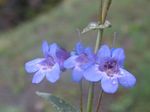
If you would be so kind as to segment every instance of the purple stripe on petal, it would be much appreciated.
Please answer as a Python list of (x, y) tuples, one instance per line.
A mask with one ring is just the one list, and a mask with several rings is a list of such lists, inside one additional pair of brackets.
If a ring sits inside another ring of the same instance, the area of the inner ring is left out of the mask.
[(44, 62), (44, 58), (38, 58), (36, 59), (35, 59), (26, 63), (25, 65), (25, 69), (28, 73), (32, 73), (38, 71), (39, 69), (39, 68), (38, 64), (42, 62), (43, 60)]
[(121, 77), (119, 77), (119, 83), (124, 87), (129, 88), (133, 87), (136, 83), (136, 78), (130, 73), (124, 69), (120, 69), (121, 73)]
[(85, 70), (84, 74), (84, 78), (89, 81), (96, 82), (100, 80), (101, 80), (103, 73), (99, 71), (98, 71), (96, 66), (92, 66), (90, 67), (86, 70)]
[(46, 71), (46, 76), (47, 80), (51, 82), (51, 83), (55, 83), (60, 77), (60, 68), (58, 63), (56, 63), (52, 68), (52, 69)]
[(39, 83), (44, 79), (45, 75), (46, 74), (40, 71), (38, 71), (38, 73), (37, 71), (33, 77), (32, 82), (33, 83), (38, 84)]
[(112, 94), (116, 92), (118, 88), (118, 80), (116, 78), (112, 79), (106, 76), (104, 76), (101, 81), (101, 85), (104, 92)]
[(78, 69), (77, 67), (73, 69), (72, 77), (75, 82), (78, 82), (82, 79), (83, 75), (83, 70), (79, 68)]

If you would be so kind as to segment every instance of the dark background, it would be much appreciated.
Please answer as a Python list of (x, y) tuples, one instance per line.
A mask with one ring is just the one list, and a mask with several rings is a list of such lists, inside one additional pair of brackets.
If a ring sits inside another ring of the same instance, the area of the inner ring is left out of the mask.
[(6, 30), (11, 28), (27, 20), (29, 20), (35, 17), (42, 12), (50, 10), (62, 1), (63, 0), (0, 0), (0, 30)]

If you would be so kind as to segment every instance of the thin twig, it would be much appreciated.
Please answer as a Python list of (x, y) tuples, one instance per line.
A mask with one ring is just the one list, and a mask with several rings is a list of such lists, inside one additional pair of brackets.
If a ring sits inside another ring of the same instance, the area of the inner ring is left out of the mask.
[(83, 88), (82, 85), (83, 87), (82, 81), (81, 79), (80, 86), (80, 112), (83, 112)]
[(116, 41), (118, 36), (117, 32), (114, 32), (114, 35), (112, 44), (112, 48), (116, 47), (115, 46)]
[(103, 0), (100, 0), (100, 15), (99, 16), (100, 20), (100, 24), (102, 24), (102, 17), (103, 5)]
[(100, 95), (99, 96), (98, 102), (96, 110), (96, 112), (100, 112), (99, 111), (100, 108), (103, 95), (103, 90), (102, 90)]
[(92, 81), (89, 85), (88, 99), (87, 108), (87, 112), (92, 112), (93, 107), (93, 103), (94, 93), (94, 83)]

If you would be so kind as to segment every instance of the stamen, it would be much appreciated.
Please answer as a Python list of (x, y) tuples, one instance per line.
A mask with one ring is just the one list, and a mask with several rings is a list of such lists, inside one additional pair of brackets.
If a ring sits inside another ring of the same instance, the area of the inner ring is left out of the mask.
[(113, 75), (119, 72), (118, 67), (117, 61), (116, 60), (111, 58), (111, 59), (106, 60), (102, 66), (99, 66), (99, 69), (104, 72), (106, 72), (107, 76), (111, 77), (115, 76)]

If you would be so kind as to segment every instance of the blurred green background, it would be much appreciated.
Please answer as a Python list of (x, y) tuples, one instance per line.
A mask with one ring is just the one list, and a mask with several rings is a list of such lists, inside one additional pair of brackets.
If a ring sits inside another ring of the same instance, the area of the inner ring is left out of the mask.
[[(19, 8), (20, 10), (24, 10), (27, 17), (16, 24), (11, 26), (7, 28), (4, 27), (1, 31), (0, 36), (0, 112), (54, 112), (53, 108), (46, 102), (42, 99), (35, 95), (35, 91), (50, 92), (59, 96), (66, 99), (77, 107), (79, 103), (78, 99), (79, 97), (79, 85), (72, 82), (70, 76), (70, 72), (63, 73), (61, 79), (55, 84), (50, 84), (46, 80), (41, 83), (42, 84), (36, 85), (31, 84), (32, 76), (26, 73), (24, 69), (24, 63), (37, 57), (42, 57), (41, 48), (41, 44), (42, 40), (47, 40), (51, 43), (56, 42), (67, 49), (67, 50), (71, 50), (74, 46), (75, 43), (81, 39), (85, 42), (86, 45), (93, 46), (96, 38), (96, 33), (95, 31), (79, 36), (77, 30), (85, 27), (89, 22), (93, 21), (97, 21), (99, 12), (99, 0), (64, 0), (61, 2), (52, 4), (52, 2), (48, 4), (40, 6), (40, 8), (43, 7), (39, 12), (35, 14), (34, 11), (29, 8), (28, 10)], [(125, 65), (128, 70), (134, 74), (137, 78), (137, 84), (135, 88), (127, 90), (122, 88), (114, 95), (109, 95), (105, 94), (102, 101), (102, 112), (150, 112), (150, 89), (149, 85), (150, 79), (150, 37), (150, 16), (148, 12), (150, 11), (150, 4), (149, 0), (117, 0), (113, 2), (107, 19), (111, 21), (112, 25), (112, 28), (106, 30), (104, 34), (104, 38), (103, 43), (108, 43), (111, 45), (113, 38), (113, 33), (118, 32), (116, 47), (121, 47), (125, 48), (126, 54), (126, 60)], [(84, 102), (84, 106), (86, 106), (86, 100), (88, 83), (85, 83), (84, 94), (85, 97)], [(95, 104), (96, 106), (96, 98), (99, 92), (99, 88), (97, 84), (96, 91)], [(0, 0), (0, 3), (5, 3), (1, 0)], [(2, 5), (0, 9), (2, 13)]]

